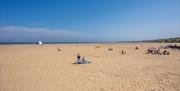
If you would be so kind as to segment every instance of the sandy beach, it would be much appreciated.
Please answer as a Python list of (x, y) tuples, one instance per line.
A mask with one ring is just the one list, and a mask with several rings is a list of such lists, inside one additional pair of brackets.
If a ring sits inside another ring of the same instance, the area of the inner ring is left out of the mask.
[[(1, 91), (180, 91), (180, 51), (178, 50), (167, 49), (170, 53), (170, 55), (158, 55), (146, 54), (146, 49), (150, 47), (159, 47), (163, 44), (159, 43), (116, 43), (114, 44), (53, 44), (35, 45), (31, 44), (9, 45), (0, 45), (0, 85)], [(93, 63), (89, 64), (73, 64), (74, 61), (76, 61), (76, 56), (78, 53), (82, 56), (85, 56), (87, 60), (89, 60)], [(121, 56), (121, 50), (125, 50), (126, 54)], [(139, 46), (139, 50), (135, 50), (135, 46)], [(109, 52), (108, 48), (112, 48), (114, 50)], [(61, 51), (57, 51), (57, 47), (61, 48)], [(100, 48), (95, 48), (95, 46), (100, 46)]]

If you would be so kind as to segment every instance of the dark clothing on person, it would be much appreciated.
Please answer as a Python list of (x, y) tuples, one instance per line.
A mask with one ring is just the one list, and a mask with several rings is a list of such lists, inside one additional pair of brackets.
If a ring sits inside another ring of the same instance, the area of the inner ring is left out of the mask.
[(78, 53), (77, 58), (77, 63), (81, 64), (81, 57)]
[(82, 58), (81, 57), (78, 53), (77, 58), (78, 59)]

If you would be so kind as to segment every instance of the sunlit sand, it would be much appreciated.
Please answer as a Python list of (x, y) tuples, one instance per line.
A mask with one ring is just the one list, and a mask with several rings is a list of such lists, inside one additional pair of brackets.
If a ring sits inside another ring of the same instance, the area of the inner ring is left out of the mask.
[[(113, 44), (56, 44), (34, 45), (0, 45), (0, 69), (1, 67), (0, 81), (1, 91), (180, 91), (180, 51), (178, 50), (167, 49), (170, 53), (170, 55), (160, 55), (146, 54), (147, 48), (152, 47), (159, 47), (162, 45), (159, 43), (123, 43), (117, 43)], [(79, 53), (81, 56), (85, 56), (87, 60), (89, 60), (93, 63), (87, 64), (73, 64), (76, 59), (76, 55)], [(127, 51), (125, 55), (121, 55), (121, 50)], [(135, 50), (135, 46), (138, 46), (139, 50)], [(108, 48), (114, 49), (109, 52)], [(56, 50), (59, 46), (60, 51)]]

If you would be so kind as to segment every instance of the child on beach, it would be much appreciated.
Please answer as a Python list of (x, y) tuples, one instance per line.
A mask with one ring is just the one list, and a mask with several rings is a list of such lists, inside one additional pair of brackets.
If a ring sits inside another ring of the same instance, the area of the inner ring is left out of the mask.
[(85, 56), (83, 56), (82, 61), (82, 63), (86, 63)]

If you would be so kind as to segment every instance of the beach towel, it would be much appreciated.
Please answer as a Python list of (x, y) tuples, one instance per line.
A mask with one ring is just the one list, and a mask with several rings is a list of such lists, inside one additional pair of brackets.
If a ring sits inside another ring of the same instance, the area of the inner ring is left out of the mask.
[(91, 61), (87, 61), (83, 63), (84, 62), (79, 62), (75, 61), (74, 64), (88, 64), (93, 63)]

